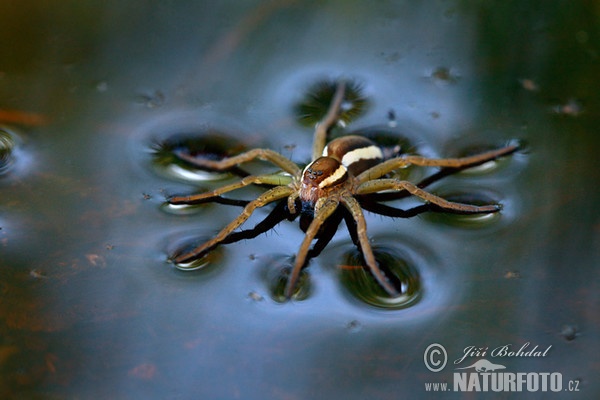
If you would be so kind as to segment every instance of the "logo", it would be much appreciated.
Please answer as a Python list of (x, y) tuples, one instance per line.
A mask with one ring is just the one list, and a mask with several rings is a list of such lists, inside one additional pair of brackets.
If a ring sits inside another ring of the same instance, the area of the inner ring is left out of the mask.
[(489, 361), (485, 359), (482, 359), (467, 367), (460, 368), (456, 368), (457, 370), (464, 369), (474, 368), (478, 372), (488, 372), (495, 371), (501, 369), (505, 369), (506, 367), (502, 365), (496, 364), (494, 364)]
[(435, 343), (427, 347), (424, 353), (424, 362), (426, 366), (430, 371), (434, 372), (438, 372), (442, 370), (446, 365), (448, 357), (446, 350), (442, 345)]
[[(443, 381), (425, 383), (425, 391), (484, 392), (542, 392), (579, 391), (579, 380), (571, 380), (563, 383), (563, 375), (559, 372), (546, 372), (542, 364), (539, 369), (545, 372), (510, 372), (510, 359), (519, 358), (538, 358), (542, 359), (550, 355), (551, 345), (545, 347), (539, 345), (531, 346), (530, 341), (520, 345), (505, 344), (496, 347), (482, 346), (484, 347), (467, 346), (460, 353), (460, 357), (453, 359), (454, 368), (447, 372), (452, 374), (453, 381), (449, 384), (447, 376)], [(443, 373), (448, 361), (448, 352), (444, 346), (438, 343), (432, 343), (424, 351), (424, 363), (426, 368), (433, 373)], [(457, 366), (464, 362), (464, 366)]]

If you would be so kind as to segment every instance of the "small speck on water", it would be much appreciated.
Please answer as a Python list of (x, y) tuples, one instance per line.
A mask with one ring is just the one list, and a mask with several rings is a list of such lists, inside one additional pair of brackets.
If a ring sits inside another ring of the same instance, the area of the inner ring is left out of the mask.
[(248, 298), (253, 301), (258, 302), (263, 301), (264, 299), (264, 297), (258, 293), (254, 291), (252, 291), (248, 293)]
[(348, 322), (346, 326), (346, 329), (351, 333), (355, 333), (361, 330), (362, 328), (362, 324), (357, 320), (353, 320), (349, 322)]
[(519, 279), (521, 276), (519, 271), (506, 271), (505, 275), (503, 276), (507, 279)]
[(564, 325), (561, 330), (561, 336), (563, 336), (567, 341), (571, 341), (575, 339), (579, 334), (577, 326), (573, 325)]

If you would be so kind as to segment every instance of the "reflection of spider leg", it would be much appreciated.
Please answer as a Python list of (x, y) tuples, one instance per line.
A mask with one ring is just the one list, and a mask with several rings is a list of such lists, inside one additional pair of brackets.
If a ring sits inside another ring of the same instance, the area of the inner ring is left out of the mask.
[(338, 208), (334, 214), (329, 218), (323, 226), (321, 231), (318, 236), (316, 242), (310, 250), (307, 255), (307, 260), (319, 256), (319, 255), (332, 239), (337, 231), (340, 223), (343, 218), (345, 210), (342, 208)]
[(363, 197), (358, 201), (363, 209), (379, 215), (386, 216), (394, 218), (410, 218), (430, 210), (431, 208), (429, 203), (410, 208), (405, 210), (390, 206), (386, 204), (382, 204), (376, 201), (371, 200)]
[(356, 199), (349, 195), (341, 196), (341, 202), (350, 212), (356, 223), (356, 233), (358, 237), (360, 248), (366, 263), (374, 277), (381, 286), (391, 296), (396, 297), (400, 295), (398, 292), (385, 276), (379, 267), (377, 263), (373, 252), (367, 234), (366, 222), (360, 205)]
[(203, 193), (185, 196), (174, 196), (167, 199), (170, 204), (182, 204), (197, 203), (220, 195), (249, 185), (256, 184), (260, 185), (260, 184), (276, 186), (279, 185), (286, 185), (292, 182), (293, 178), (289, 176), (276, 174), (270, 174), (272, 175), (249, 176), (246, 177), (237, 182)]
[(411, 182), (392, 179), (378, 179), (363, 183), (356, 189), (356, 194), (365, 194), (377, 192), (385, 190), (395, 190), (400, 191), (405, 190), (415, 196), (420, 198), (445, 210), (449, 211), (453, 211), (461, 213), (481, 213), (496, 212), (500, 210), (500, 206), (496, 205), (490, 205), (480, 206), (470, 205), (448, 201), (438, 196), (432, 194), (418, 187)]
[(237, 242), (241, 240), (250, 239), (254, 238), (272, 229), (283, 220), (290, 217), (290, 215), (286, 209), (286, 200), (281, 200), (265, 218), (255, 226), (253, 228), (231, 233), (224, 239), (219, 244), (228, 244)]
[(317, 125), (315, 129), (313, 141), (313, 149), (312, 160), (315, 160), (321, 156), (326, 144), (328, 131), (336, 124), (340, 116), (341, 106), (344, 98), (346, 85), (345, 81), (340, 80), (337, 85), (336, 90), (326, 115)]
[(199, 257), (204, 253), (219, 244), (232, 232), (246, 221), (252, 214), (256, 208), (262, 207), (270, 203), (290, 195), (295, 190), (287, 186), (278, 186), (271, 189), (261, 195), (256, 199), (247, 204), (242, 213), (222, 230), (212, 239), (197, 247), (189, 252), (179, 255), (174, 258), (174, 262), (179, 263), (183, 263), (191, 261)]
[(208, 202), (226, 205), (239, 206), (244, 207), (251, 201), (247, 200), (242, 200), (236, 199), (224, 198), (220, 196), (217, 196), (206, 201)]
[(339, 202), (334, 199), (321, 198), (317, 203), (315, 207), (314, 217), (307, 230), (299, 250), (296, 256), (295, 263), (290, 274), (286, 287), (285, 294), (289, 299), (292, 295), (301, 270), (305, 263), (312, 241), (318, 233), (320, 228), (335, 211), (337, 209)]
[(353, 244), (358, 247), (359, 246), (360, 246), (359, 240), (357, 234), (357, 224), (351, 213), (345, 208), (344, 209), (344, 215), (343, 215), (346, 226), (351, 239)]
[(242, 163), (248, 162), (257, 159), (268, 161), (278, 167), (294, 176), (298, 176), (301, 172), (300, 168), (292, 161), (277, 152), (267, 149), (253, 149), (235, 156), (230, 157), (217, 161), (204, 158), (198, 158), (185, 153), (177, 153), (178, 157), (198, 167), (213, 170), (218, 170), (220, 171), (235, 167)]
[(411, 165), (434, 167), (454, 168), (458, 168), (462, 169), (476, 166), (484, 163), (512, 153), (519, 149), (519, 145), (510, 145), (503, 148), (487, 152), (472, 156), (461, 158), (431, 159), (419, 156), (415, 156), (407, 155), (387, 160), (361, 173), (357, 178), (358, 183), (362, 183), (371, 180), (379, 178), (394, 170)]

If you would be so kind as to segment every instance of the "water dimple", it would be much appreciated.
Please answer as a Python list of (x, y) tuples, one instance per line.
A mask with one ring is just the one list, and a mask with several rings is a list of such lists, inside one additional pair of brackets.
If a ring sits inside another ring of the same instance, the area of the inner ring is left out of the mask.
[(4, 175), (9, 171), (11, 167), (14, 162), (14, 152), (15, 142), (13, 137), (10, 133), (5, 130), (0, 128), (0, 175)]
[[(256, 257), (254, 261), (263, 264), (259, 267), (259, 271), (262, 271), (262, 279), (268, 289), (271, 299), (278, 303), (284, 303), (290, 300), (285, 293), (293, 263), (293, 258), (286, 255), (264, 255), (266, 256)], [(302, 301), (307, 299), (311, 293), (311, 289), (310, 274), (305, 270), (301, 270), (293, 292), (291, 296), (291, 300)]]
[(356, 249), (344, 253), (341, 268), (341, 279), (343, 284), (353, 296), (368, 304), (379, 308), (390, 309), (401, 309), (409, 307), (417, 303), (422, 294), (422, 287), (420, 274), (409, 257), (405, 257), (392, 248), (380, 246), (372, 248), (379, 266), (400, 293), (399, 297), (392, 297), (380, 286), (364, 264), (361, 253)]
[[(492, 173), (506, 164), (512, 157), (512, 155), (507, 155), (494, 160), (491, 160), (475, 166), (467, 168), (461, 171), (460, 174), (467, 175), (480, 175)], [(479, 145), (469, 145), (471, 146), (462, 147), (458, 152), (457, 157), (467, 157), (498, 149), (499, 147)], [(506, 146), (518, 146), (519, 150), (517, 151), (521, 152), (525, 145), (525, 144), (515, 140), (506, 144)]]
[(170, 204), (169, 202), (165, 202), (160, 205), (160, 210), (166, 213), (174, 215), (191, 215), (197, 213), (208, 206), (207, 204), (197, 204), (193, 205), (183, 204)]
[(202, 256), (187, 262), (175, 262), (173, 258), (186, 252), (192, 250), (197, 246), (211, 239), (207, 236), (184, 236), (171, 241), (170, 242), (167, 250), (169, 262), (177, 269), (183, 271), (190, 271), (205, 270), (212, 266), (220, 264), (222, 257), (222, 251), (218, 248), (212, 250)]
[(185, 271), (193, 271), (203, 269), (209, 265), (210, 265), (210, 261), (208, 255), (191, 261), (186, 263), (172, 263), (178, 270)]
[[(337, 88), (338, 80), (322, 80), (318, 81), (309, 87), (301, 101), (294, 108), (294, 113), (298, 122), (302, 125), (312, 127), (323, 119), (327, 113)], [(344, 99), (341, 106), (341, 113), (339, 117), (339, 123), (343, 126), (347, 125), (365, 112), (368, 105), (368, 99), (364, 97), (362, 85), (353, 80), (348, 80), (346, 83)]]
[(243, 176), (248, 174), (236, 167), (226, 171), (217, 171), (204, 169), (193, 164), (193, 158), (202, 158), (212, 160), (218, 160), (246, 151), (246, 146), (225, 133), (214, 130), (208, 130), (194, 133), (172, 135), (165, 140), (153, 144), (152, 148), (153, 154), (153, 166), (161, 174), (168, 177), (189, 182), (197, 182), (222, 180), (234, 175)]
[[(498, 221), (501, 217), (501, 207), (499, 212), (489, 212), (468, 214), (464, 214), (440, 211), (425, 213), (424, 218), (429, 221), (435, 223), (439, 223), (450, 226), (473, 229), (491, 225)], [(481, 206), (498, 204), (496, 197), (481, 190), (471, 190), (465, 188), (461, 191), (443, 192), (436, 193), (441, 197), (449, 201), (470, 205)]]
[(194, 182), (210, 181), (223, 180), (229, 177), (231, 175), (228, 173), (218, 172), (214, 172), (206, 171), (198, 169), (189, 169), (189, 167), (180, 165), (174, 163), (166, 166), (164, 171), (169, 175), (175, 178), (187, 181)]

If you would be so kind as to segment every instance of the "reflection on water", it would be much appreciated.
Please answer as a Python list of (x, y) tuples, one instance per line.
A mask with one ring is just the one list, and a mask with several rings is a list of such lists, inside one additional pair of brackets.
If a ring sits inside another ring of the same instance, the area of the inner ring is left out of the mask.
[(399, 254), (397, 247), (387, 248), (379, 246), (373, 248), (378, 264), (399, 292), (401, 296), (395, 297), (389, 296), (373, 278), (363, 264), (362, 255), (356, 250), (344, 254), (342, 264), (340, 265), (342, 282), (352, 294), (366, 303), (378, 307), (386, 309), (400, 309), (408, 307), (415, 303), (422, 294), (422, 285), (418, 265), (414, 265), (414, 257), (409, 257)]
[[(0, 126), (0, 177), (3, 175), (8, 174), (13, 167), (15, 163), (15, 152), (18, 151), (17, 146), (18, 138), (14, 132), (9, 129), (5, 127)], [(20, 162), (24, 162), (21, 159)]]
[[(337, 77), (337, 79), (327, 80), (321, 80), (314, 83), (306, 90), (304, 96), (294, 107), (294, 113), (298, 122), (303, 125), (312, 128), (319, 122), (323, 120), (332, 101), (337, 87), (337, 82), (345, 77)], [(347, 79), (345, 85), (345, 93), (338, 124), (343, 125), (347, 125), (366, 112), (370, 101), (364, 95), (360, 83), (353, 79)]]
[(5, 174), (9, 167), (12, 162), (13, 154), (14, 141), (12, 137), (9, 133), (4, 130), (0, 130), (0, 174)]
[(234, 138), (214, 129), (204, 129), (199, 132), (178, 133), (170, 136), (163, 141), (153, 145), (153, 165), (160, 174), (168, 177), (191, 182), (197, 182), (222, 180), (229, 176), (229, 172), (244, 176), (243, 171), (238, 168), (225, 172), (203, 170), (193, 166), (190, 162), (186, 161), (182, 156), (197, 157), (211, 159), (219, 159), (243, 152), (247, 147)]
[(288, 255), (268, 254), (261, 256), (261, 262), (259, 268), (264, 283), (272, 299), (278, 303), (284, 303), (291, 300), (296, 301), (302, 301), (308, 299), (311, 293), (311, 283), (310, 272), (306, 270), (301, 271), (296, 285), (290, 299), (286, 298), (285, 291), (286, 287), (293, 264), (293, 258)]
[[(424, 218), (431, 222), (438, 224), (442, 224), (467, 229), (480, 229), (491, 226), (495, 223), (507, 217), (503, 207), (500, 212), (473, 214), (455, 214), (443, 212), (432, 212), (424, 214)], [(443, 187), (435, 193), (450, 201), (466, 204), (478, 205), (497, 204), (504, 205), (499, 200), (501, 196), (488, 190), (486, 191), (480, 187), (472, 187), (464, 185), (455, 185), (447, 189)]]
[(165, 239), (164, 248), (166, 254), (173, 256), (166, 259), (167, 265), (181, 271), (187, 271), (212, 270), (222, 264), (224, 255), (222, 249), (217, 248), (202, 256), (189, 262), (185, 262), (178, 263), (171, 259), (175, 256), (193, 248), (211, 238), (212, 234), (212, 230), (208, 233), (203, 230), (193, 229), (183, 233), (172, 234)]

